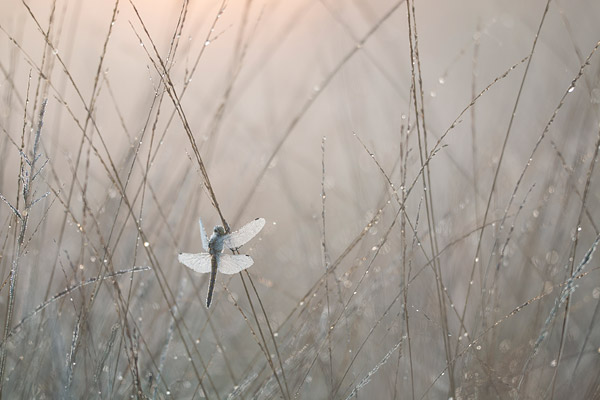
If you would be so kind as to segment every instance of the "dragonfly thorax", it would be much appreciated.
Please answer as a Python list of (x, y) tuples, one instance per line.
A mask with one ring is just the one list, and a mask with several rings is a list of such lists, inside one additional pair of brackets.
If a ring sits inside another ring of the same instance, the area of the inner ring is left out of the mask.
[(209, 241), (209, 250), (210, 254), (217, 254), (222, 252), (224, 247), (224, 236), (227, 234), (222, 226), (214, 226), (213, 233)]

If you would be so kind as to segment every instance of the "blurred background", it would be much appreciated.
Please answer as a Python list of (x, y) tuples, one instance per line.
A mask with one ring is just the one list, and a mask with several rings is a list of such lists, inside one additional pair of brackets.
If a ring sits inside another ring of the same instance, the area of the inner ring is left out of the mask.
[[(496, 398), (547, 399), (600, 397), (599, 273), (597, 260), (591, 256), (598, 236), (599, 198), (596, 162), (600, 136), (599, 2), (591, 1), (471, 1), (456, 3), (425, 1), (143, 1), (3, 0), (0, 6), (0, 318), (3, 333), (0, 351), (1, 394), (8, 398), (368, 398), (457, 399)], [(253, 257), (255, 266), (238, 275), (219, 274), (212, 307), (205, 307), (208, 278), (177, 263), (178, 252), (202, 252), (198, 218), (209, 228), (227, 222), (233, 231), (258, 216), (267, 219), (267, 226), (240, 251)]]

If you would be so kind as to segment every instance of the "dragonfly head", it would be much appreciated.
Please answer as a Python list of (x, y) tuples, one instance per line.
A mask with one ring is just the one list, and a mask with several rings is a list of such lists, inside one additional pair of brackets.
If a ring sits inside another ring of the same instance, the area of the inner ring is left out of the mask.
[(226, 234), (225, 229), (221, 226), (215, 226), (213, 232), (218, 235), (221, 236)]

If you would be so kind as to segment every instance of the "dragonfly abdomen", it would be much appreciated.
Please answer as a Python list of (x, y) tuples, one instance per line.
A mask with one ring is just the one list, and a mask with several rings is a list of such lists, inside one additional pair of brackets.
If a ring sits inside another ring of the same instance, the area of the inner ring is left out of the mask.
[(211, 269), (210, 280), (208, 290), (207, 298), (206, 302), (207, 308), (210, 307), (214, 290), (216, 279), (218, 264), (218, 255), (213, 254), (211, 257)]

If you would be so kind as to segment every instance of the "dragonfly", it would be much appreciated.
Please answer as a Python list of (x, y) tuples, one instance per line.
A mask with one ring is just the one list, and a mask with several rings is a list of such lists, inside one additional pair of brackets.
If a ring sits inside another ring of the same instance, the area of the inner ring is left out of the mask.
[(239, 248), (245, 244), (259, 233), (265, 225), (265, 219), (261, 218), (257, 218), (232, 233), (227, 233), (223, 227), (218, 225), (214, 227), (212, 236), (208, 239), (203, 225), (200, 218), (199, 225), (201, 233), (202, 246), (205, 252), (193, 254), (194, 253), (179, 253), (178, 258), (179, 262), (183, 264), (187, 267), (199, 273), (211, 273), (206, 303), (207, 308), (210, 307), (216, 280), (217, 271), (226, 274), (235, 274), (244, 270), (253, 265), (254, 261), (249, 255), (241, 254), (231, 254), (223, 253), (224, 248), (228, 248), (233, 252), (237, 252)]

